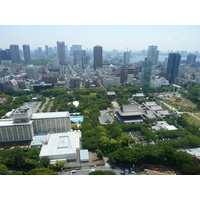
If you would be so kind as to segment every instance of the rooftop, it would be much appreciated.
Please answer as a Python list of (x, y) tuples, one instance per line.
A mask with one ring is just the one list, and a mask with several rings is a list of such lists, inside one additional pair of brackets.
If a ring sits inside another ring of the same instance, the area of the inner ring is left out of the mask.
[(81, 132), (79, 131), (74, 131), (74, 132), (56, 133), (48, 134), (46, 140), (47, 144), (43, 145), (40, 153), (40, 157), (45, 156), (50, 156), (63, 155), (72, 154), (76, 153), (76, 149), (79, 148), (80, 148), (80, 142)]
[(1, 119), (0, 122), (0, 126), (14, 126), (18, 125), (16, 126), (24, 125), (28, 125), (32, 124), (33, 121), (31, 120), (27, 122), (20, 123), (16, 123), (11, 119)]
[(33, 119), (50, 118), (59, 118), (66, 117), (70, 117), (69, 112), (47, 112), (45, 113), (33, 113), (32, 118)]

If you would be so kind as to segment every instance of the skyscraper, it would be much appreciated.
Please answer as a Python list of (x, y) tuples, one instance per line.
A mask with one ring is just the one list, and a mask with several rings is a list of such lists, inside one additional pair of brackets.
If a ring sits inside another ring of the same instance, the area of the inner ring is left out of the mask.
[(124, 63), (125, 65), (129, 65), (130, 63), (130, 52), (126, 51), (128, 52), (124, 52)]
[(24, 59), (25, 64), (31, 64), (32, 63), (31, 60), (30, 46), (28, 45), (23, 45), (23, 49)]
[(62, 65), (66, 64), (65, 57), (65, 42), (57, 42), (57, 52), (60, 66), (61, 65)]
[(73, 64), (75, 65), (79, 65), (79, 67), (83, 68), (86, 63), (86, 51), (84, 50), (75, 50), (73, 53)]
[(19, 46), (17, 45), (10, 45), (10, 54), (12, 63), (20, 63), (20, 57)]
[(148, 47), (147, 56), (148, 57), (152, 58), (152, 63), (153, 65), (157, 65), (159, 52), (157, 49), (157, 46), (152, 46), (154, 45)]
[(102, 54), (102, 47), (98, 45), (99, 46), (95, 46), (93, 50), (94, 56), (94, 69), (97, 69), (97, 67), (100, 67), (101, 69), (103, 61)]
[(167, 67), (166, 75), (166, 79), (168, 80), (170, 84), (173, 84), (175, 80), (175, 79), (178, 75), (180, 61), (181, 59), (181, 55), (178, 53), (169, 53)]
[(150, 87), (151, 74), (152, 68), (152, 58), (148, 57), (146, 57), (143, 63), (142, 70), (142, 78), (141, 76), (142, 87), (143, 89), (146, 88)]
[(198, 57), (194, 54), (191, 54), (187, 55), (186, 65), (187, 64), (195, 63), (196, 61), (196, 57)]
[(49, 55), (49, 49), (47, 45), (45, 45), (45, 55)]

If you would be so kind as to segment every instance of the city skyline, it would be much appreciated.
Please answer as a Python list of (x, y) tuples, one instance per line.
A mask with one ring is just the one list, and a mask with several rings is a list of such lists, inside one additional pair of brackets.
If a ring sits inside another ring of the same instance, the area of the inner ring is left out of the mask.
[(78, 45), (82, 45), (84, 49), (93, 49), (94, 46), (101, 45), (103, 49), (109, 51), (115, 49), (123, 51), (130, 50), (140, 51), (141, 50), (147, 50), (148, 46), (153, 45), (158, 46), (160, 51), (182, 51), (184, 50), (193, 52), (200, 51), (200, 25), (0, 25), (0, 37), (3, 38), (0, 48), (5, 49), (9, 48), (10, 45), (17, 44), (21, 50), (23, 45), (30, 45), (30, 49), (33, 50), (41, 46), (44, 51), (45, 49), (45, 45), (52, 46), (56, 46), (57, 41), (64, 41), (66, 46)]

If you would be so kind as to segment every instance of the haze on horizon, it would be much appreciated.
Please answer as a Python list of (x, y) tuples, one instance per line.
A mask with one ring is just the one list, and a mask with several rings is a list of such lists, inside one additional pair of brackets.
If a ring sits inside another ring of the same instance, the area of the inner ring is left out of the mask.
[(137, 51), (146, 50), (151, 45), (156, 45), (160, 51), (182, 51), (184, 50), (193, 52), (200, 51), (200, 25), (1, 25), (0, 27), (1, 49), (7, 49), (12, 44), (17, 44), (21, 50), (23, 44), (28, 44), (32, 50), (42, 46), (43, 51), (45, 45), (52, 47), (56, 46), (57, 41), (64, 41), (68, 48), (74, 44), (81, 44), (83, 49), (92, 48), (96, 45), (101, 45), (104, 50), (111, 50), (115, 49), (124, 51), (129, 50)]

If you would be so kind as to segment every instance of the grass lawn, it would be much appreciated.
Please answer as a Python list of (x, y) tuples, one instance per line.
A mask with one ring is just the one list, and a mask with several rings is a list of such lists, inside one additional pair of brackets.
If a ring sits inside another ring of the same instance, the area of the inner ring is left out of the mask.
[(198, 117), (199, 119), (200, 117), (200, 113), (195, 113), (194, 115)]
[[(199, 120), (192, 116), (188, 114), (188, 116), (183, 117), (186, 118), (189, 123), (192, 124), (193, 124), (200, 127), (200, 120)], [(200, 114), (199, 115), (200, 117)], [(198, 116), (197, 115), (197, 117), (198, 117)]]
[(171, 97), (170, 100), (173, 104), (177, 104), (177, 105), (182, 107), (184, 109), (195, 109), (196, 108), (196, 104), (195, 104), (192, 102), (182, 97), (180, 98)]

